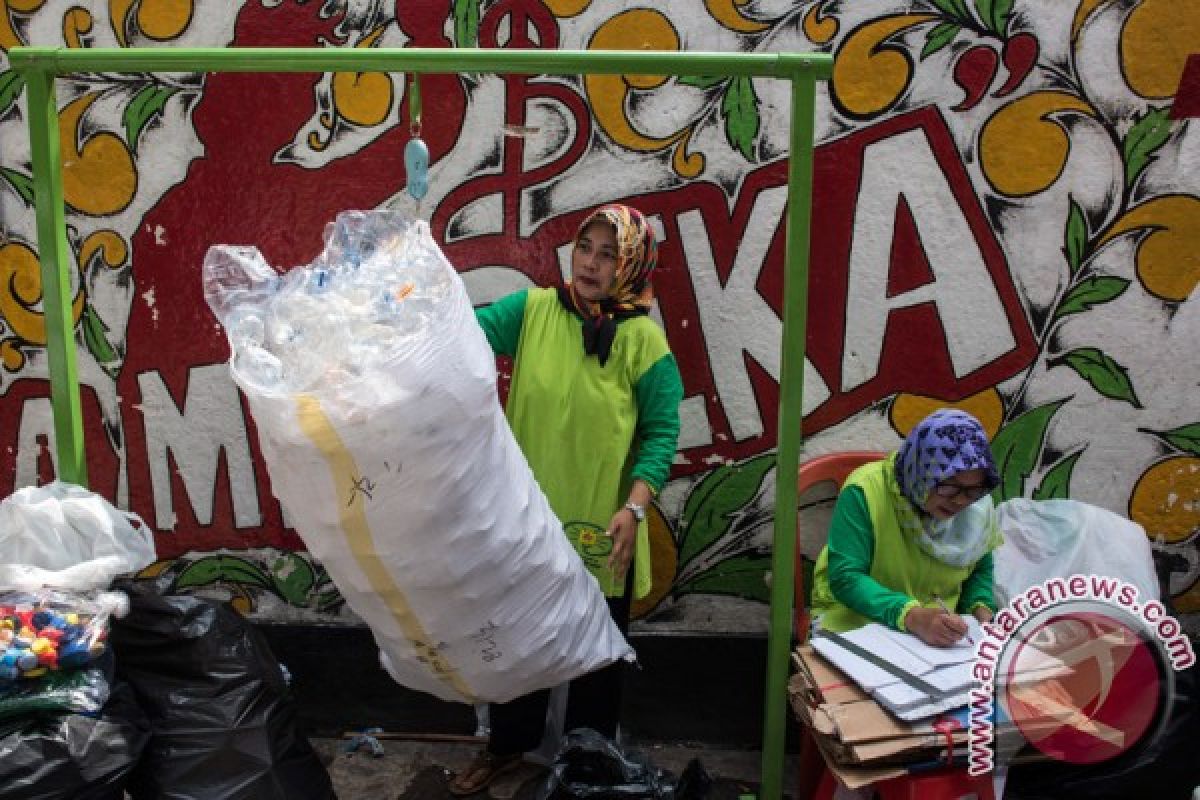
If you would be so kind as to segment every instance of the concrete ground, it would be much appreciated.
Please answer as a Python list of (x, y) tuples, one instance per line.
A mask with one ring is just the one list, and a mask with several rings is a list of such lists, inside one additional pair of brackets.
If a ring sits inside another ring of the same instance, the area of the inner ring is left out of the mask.
[[(312, 743), (329, 769), (339, 800), (453, 800), (445, 787), (453, 773), (468, 763), (480, 745), (472, 742), (434, 742), (403, 739), (381, 739), (384, 753), (377, 757), (364, 748), (350, 754), (343, 752), (343, 740), (313, 738)], [(698, 759), (713, 782), (705, 800), (738, 800), (742, 795), (755, 792), (759, 777), (762, 756), (758, 751), (713, 749), (708, 747), (644, 743), (631, 746), (646, 756), (651, 765), (678, 777), (692, 759)], [(544, 768), (527, 762), (519, 769), (500, 778), (485, 792), (473, 796), (481, 800), (533, 800), (547, 772)], [(794, 781), (794, 762), (789, 758), (785, 764), (784, 791), (790, 794)]]

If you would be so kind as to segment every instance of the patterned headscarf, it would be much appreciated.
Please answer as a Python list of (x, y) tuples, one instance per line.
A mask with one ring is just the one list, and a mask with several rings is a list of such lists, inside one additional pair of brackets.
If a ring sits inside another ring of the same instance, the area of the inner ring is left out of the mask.
[(935, 485), (963, 472), (975, 469), (984, 469), (986, 486), (990, 489), (999, 484), (995, 463), (983, 426), (974, 416), (958, 410), (940, 409), (922, 420), (908, 435), (899, 450), (896, 460), (896, 479), (905, 496), (919, 509), (924, 506), (930, 492)]
[(948, 520), (936, 520), (923, 510), (933, 486), (965, 471), (980, 469), (985, 472), (984, 483), (989, 489), (998, 485), (999, 479), (993, 456), (983, 427), (973, 416), (958, 410), (940, 409), (922, 420), (910, 433), (892, 459), (894, 479), (890, 484), (894, 508), (902, 530), (916, 538), (921, 549), (938, 560), (956, 567), (969, 566), (1002, 542), (991, 497), (984, 496)]
[(599, 220), (609, 224), (614, 228), (617, 247), (617, 262), (613, 285), (608, 296), (598, 303), (591, 303), (578, 296), (571, 281), (559, 289), (559, 298), (563, 305), (583, 317), (583, 341), (585, 353), (596, 355), (602, 367), (606, 363), (618, 324), (624, 319), (648, 313), (654, 297), (650, 278), (657, 264), (657, 245), (654, 230), (644, 215), (636, 209), (619, 203), (602, 206), (583, 220), (576, 234), (576, 242), (589, 225)]

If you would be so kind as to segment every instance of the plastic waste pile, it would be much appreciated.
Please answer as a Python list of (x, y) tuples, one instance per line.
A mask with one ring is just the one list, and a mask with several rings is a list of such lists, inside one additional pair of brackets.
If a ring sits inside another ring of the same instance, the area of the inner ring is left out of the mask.
[(430, 326), (436, 307), (446, 304), (456, 279), (422, 223), (411, 223), (400, 215), (386, 212), (347, 213), (327, 230), (326, 250), (309, 266), (280, 274), (268, 265), (256, 247), (222, 246), (211, 248), (204, 264), (204, 291), (209, 304), (224, 326), (233, 349), (232, 369), (239, 382), (259, 393), (326, 391), (352, 387), (361, 390), (360, 380), (406, 349), (413, 350)]

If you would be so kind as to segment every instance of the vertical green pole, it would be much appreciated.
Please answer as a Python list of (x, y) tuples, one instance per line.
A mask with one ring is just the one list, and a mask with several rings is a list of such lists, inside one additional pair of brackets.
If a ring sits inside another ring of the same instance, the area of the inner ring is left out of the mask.
[(57, 478), (83, 486), (87, 485), (81, 406), (75, 346), (71, 274), (73, 260), (66, 238), (57, 110), (53, 72), (36, 68), (26, 71), (27, 96), (38, 246), (43, 292), (43, 306), (57, 457)]
[(804, 68), (791, 75), (791, 114), (783, 320), (782, 364), (779, 405), (770, 624), (768, 646), (760, 800), (779, 800), (782, 796), (782, 780), (787, 712), (786, 686), (791, 645), (797, 511), (797, 481), (801, 436), (803, 382), (806, 344), (815, 96), (815, 72)]

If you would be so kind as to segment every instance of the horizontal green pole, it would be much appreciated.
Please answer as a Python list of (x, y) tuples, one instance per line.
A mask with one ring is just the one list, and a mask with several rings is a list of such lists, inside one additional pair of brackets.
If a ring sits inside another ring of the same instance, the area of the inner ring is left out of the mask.
[(432, 73), (488, 72), (511, 74), (622, 74), (752, 76), (788, 78), (808, 72), (816, 79), (828, 78), (832, 68), (832, 55), (820, 53), (786, 53), (770, 54), (703, 52), (592, 50), (378, 48), (101, 48), (79, 49), (40, 47), (15, 47), (8, 52), (10, 65), (18, 71), (39, 70), (59, 75), (82, 72), (335, 72), (398, 71)]

